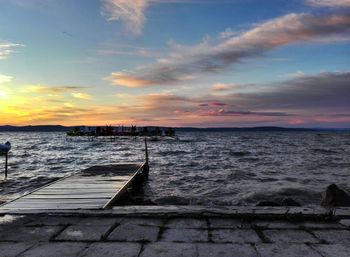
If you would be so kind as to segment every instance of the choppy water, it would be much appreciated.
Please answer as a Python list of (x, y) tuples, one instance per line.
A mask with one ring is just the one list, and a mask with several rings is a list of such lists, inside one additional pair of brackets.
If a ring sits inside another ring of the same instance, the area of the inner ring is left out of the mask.
[[(180, 141), (167, 141), (149, 142), (150, 164), (150, 178), (144, 188), (144, 198), (162, 204), (184, 203), (210, 205), (254, 205), (261, 200), (272, 200), (279, 201), (285, 197), (291, 197), (304, 205), (319, 204), (322, 191), (331, 183), (336, 183), (349, 191), (350, 187), (350, 133), (276, 132), (179, 132)], [(9, 180), (5, 183), (1, 180), (4, 173), (0, 173), (0, 200), (7, 200), (34, 189), (52, 180), (93, 165), (123, 162), (144, 161), (143, 141), (119, 140), (115, 142), (66, 142), (64, 133), (0, 133), (0, 143), (11, 140), (12, 146), (9, 164)], [(0, 157), (0, 170), (4, 158)]]

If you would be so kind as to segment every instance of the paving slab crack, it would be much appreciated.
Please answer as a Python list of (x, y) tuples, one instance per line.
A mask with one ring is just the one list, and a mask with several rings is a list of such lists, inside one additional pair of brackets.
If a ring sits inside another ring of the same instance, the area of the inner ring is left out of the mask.
[(266, 237), (262, 230), (260, 229), (261, 228), (255, 225), (250, 226), (252, 227), (252, 228), (256, 233), (260, 239), (263, 243), (272, 243), (270, 239)]
[(116, 222), (102, 235), (101, 236), (101, 240), (103, 241), (107, 241), (108, 236), (112, 233), (114, 229), (118, 227), (120, 224), (120, 222)]
[(70, 224), (66, 225), (65, 224), (62, 228), (57, 231), (58, 232), (54, 234), (49, 238), (49, 242), (51, 242), (55, 241), (56, 237), (60, 235), (64, 230), (70, 226)]

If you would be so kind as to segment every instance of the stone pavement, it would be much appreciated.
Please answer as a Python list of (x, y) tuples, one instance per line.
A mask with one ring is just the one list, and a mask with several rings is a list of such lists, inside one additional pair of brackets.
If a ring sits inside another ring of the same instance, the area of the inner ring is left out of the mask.
[(182, 256), (195, 257), (264, 256), (268, 257), (277, 256), (323, 256), (346, 257), (350, 256), (350, 223), (348, 218), (340, 221), (323, 221), (317, 217), (305, 219), (291, 216), (287, 218), (274, 218), (256, 215), (252, 217), (226, 216), (201, 214), (189, 215), (174, 215), (157, 213), (159, 215), (126, 215), (95, 213), (81, 215), (65, 213), (61, 214), (56, 213), (42, 214), (3, 214), (0, 218), (0, 257), (49, 257), (53, 256), (64, 257), (116, 256), (121, 257), (153, 257), (157, 256), (172, 257)]

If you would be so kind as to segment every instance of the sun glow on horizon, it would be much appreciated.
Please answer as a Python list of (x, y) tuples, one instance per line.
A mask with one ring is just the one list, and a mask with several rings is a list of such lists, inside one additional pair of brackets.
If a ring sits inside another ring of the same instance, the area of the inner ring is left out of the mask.
[[(350, 52), (350, 7), (347, 0), (336, 0), (336, 8), (332, 8), (329, 0), (296, 0), (291, 6), (279, 1), (265, 2), (254, 0), (248, 4), (244, 1), (148, 1), (102, 0), (82, 1), (43, 0), (39, 1), (0, 1), (1, 28), (0, 43), (0, 125), (10, 124), (19, 125), (83, 125), (128, 124), (164, 126), (223, 127), (261, 126), (350, 127), (350, 87), (350, 64), (348, 56), (344, 54)], [(66, 15), (52, 15), (52, 13), (63, 13)], [(268, 10), (260, 13), (260, 8)]]

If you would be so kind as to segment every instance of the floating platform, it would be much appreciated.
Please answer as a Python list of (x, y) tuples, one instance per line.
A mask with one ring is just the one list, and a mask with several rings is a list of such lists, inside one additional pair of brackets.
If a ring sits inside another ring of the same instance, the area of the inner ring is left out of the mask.
[(148, 175), (148, 164), (146, 162), (141, 164), (123, 164), (99, 166), (95, 166), (58, 180), (25, 195), (11, 201), (0, 206), (0, 211), (35, 210), (98, 210), (110, 208), (123, 194), (130, 186), (138, 184)]

